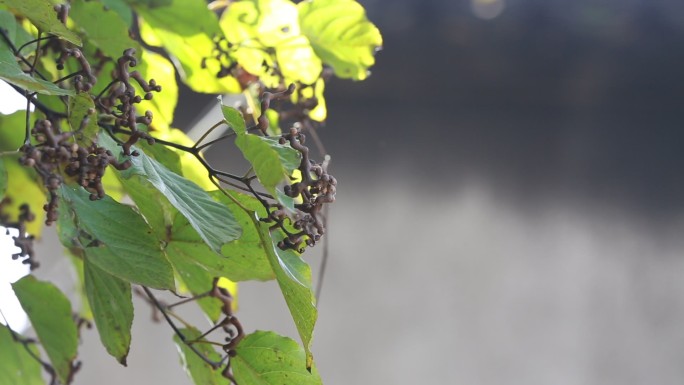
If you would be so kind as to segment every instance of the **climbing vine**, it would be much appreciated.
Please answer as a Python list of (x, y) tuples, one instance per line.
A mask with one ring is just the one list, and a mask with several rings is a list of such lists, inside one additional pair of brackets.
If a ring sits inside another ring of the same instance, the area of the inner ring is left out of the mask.
[[(0, 0), (0, 77), (25, 99), (27, 110), (0, 116), (0, 226), (16, 229), (17, 252), (6, 256), (35, 270), (46, 256), (36, 254), (34, 244), (46, 226), (55, 227), (65, 253), (78, 274), (83, 301), (72, 303), (57, 287), (30, 274), (11, 285), (34, 330), (25, 336), (8, 325), (0, 326), (0, 357), (1, 383), (32, 384), (69, 384), (86, 361), (78, 357), (79, 328), (95, 324), (104, 349), (124, 366), (130, 349), (134, 294), (140, 296), (154, 309), (155, 319), (168, 325), (188, 375), (198, 384), (321, 384), (311, 349), (317, 310), (310, 269), (301, 254), (326, 238), (327, 206), (335, 201), (337, 181), (329, 171), (330, 159), (317, 133), (328, 115), (324, 95), (326, 81), (332, 77), (365, 80), (383, 39), (356, 0), (218, 0), (208, 3), (203, 0)], [(240, 322), (234, 307), (237, 282), (277, 280), (302, 342), (268, 331), (252, 331)], [(195, 141), (174, 125), (174, 114), (179, 110), (177, 78), (195, 92), (240, 95), (242, 102), (234, 105), (217, 101), (224, 116)], [(210, 146), (241, 153), (250, 166), (245, 170), (234, 170), (209, 162), (203, 155)], [(177, 312), (179, 306), (197, 304), (210, 321), (210, 326), (188, 324)], [(170, 292), (180, 299), (168, 304), (159, 294)]]

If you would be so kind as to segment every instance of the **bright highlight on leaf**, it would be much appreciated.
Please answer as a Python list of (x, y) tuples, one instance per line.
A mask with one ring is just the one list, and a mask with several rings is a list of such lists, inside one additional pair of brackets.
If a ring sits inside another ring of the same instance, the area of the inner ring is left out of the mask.
[(5, 196), (8, 199), (3, 206), (3, 213), (7, 215), (11, 221), (17, 221), (20, 214), (20, 207), (25, 204), (38, 209), (32, 211), (36, 218), (33, 222), (28, 222), (26, 229), (28, 233), (40, 238), (44, 226), (45, 212), (39, 208), (45, 203), (45, 194), (35, 182), (33, 171), (22, 167), (18, 162), (18, 156), (3, 156), (7, 173), (7, 186)]
[(313, 83), (319, 77), (322, 70), (321, 62), (314, 52), (307, 38), (300, 33), (297, 8), (290, 0), (249, 0), (233, 3), (223, 15), (220, 23), (227, 40), (235, 48), (234, 57), (249, 73), (259, 76), (269, 87), (278, 87), (280, 74), (284, 79), (284, 85), (292, 82)]
[(201, 58), (210, 57), (214, 47), (212, 38), (220, 33), (218, 21), (213, 13), (207, 8), (205, 0), (173, 0), (157, 4), (151, 1), (148, 5), (138, 2), (132, 5), (148, 25), (145, 29), (149, 36), (161, 44), (176, 58), (180, 65), (178, 69), (181, 77), (187, 85), (195, 91), (207, 93), (240, 93), (240, 88), (235, 79), (231, 77), (217, 79), (215, 75), (219, 72), (218, 63), (210, 61), (206, 63), (206, 68), (202, 68)]
[(368, 68), (375, 63), (374, 55), (376, 51), (382, 47), (383, 41), (379, 30), (367, 19), (364, 8), (355, 0), (305, 0), (298, 4), (300, 24), (303, 34), (307, 36), (317, 54), (325, 64), (331, 65), (338, 77), (362, 80), (368, 76)]

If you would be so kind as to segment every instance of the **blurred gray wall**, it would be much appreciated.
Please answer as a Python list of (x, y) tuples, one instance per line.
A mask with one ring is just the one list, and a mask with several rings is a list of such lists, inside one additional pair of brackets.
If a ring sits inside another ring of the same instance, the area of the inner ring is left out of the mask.
[[(489, 21), (475, 17), (469, 1), (365, 0), (371, 18), (385, 31), (385, 47), (369, 80), (362, 83), (333, 81), (329, 88), (330, 121), (321, 133), (333, 158), (333, 171), (340, 183), (330, 222), (330, 258), (313, 350), (326, 384), (470, 384), (579, 385), (684, 384), (684, 284), (684, 239), (681, 131), (684, 76), (684, 4), (676, 1), (561, 1), (507, 0), (501, 14)], [(167, 326), (152, 327), (147, 307), (137, 307), (129, 369), (119, 368), (99, 345), (95, 331), (86, 332), (81, 350), (84, 366), (75, 384), (190, 384), (180, 368)], [(240, 293), (240, 319), (248, 329), (271, 329), (297, 336), (275, 285), (243, 284)], [(215, 102), (211, 98), (182, 101), (192, 111)], [(180, 116), (176, 125), (187, 128), (195, 118)], [(308, 257), (316, 269), (321, 250)], [(43, 260), (56, 249), (49, 245), (40, 254)], [(224, 160), (216, 150), (208, 155), (216, 162)]]

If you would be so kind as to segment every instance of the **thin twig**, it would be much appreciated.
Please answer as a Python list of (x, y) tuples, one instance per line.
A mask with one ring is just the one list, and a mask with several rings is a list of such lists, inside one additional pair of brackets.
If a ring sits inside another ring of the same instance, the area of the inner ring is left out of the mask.
[(221, 365), (221, 363), (212, 361), (201, 352), (197, 348), (190, 344), (183, 333), (181, 332), (167, 313), (166, 309), (161, 305), (157, 299), (152, 293), (146, 286), (142, 286), (142, 288), (155, 306), (162, 314), (165, 319), (170, 326), (174, 331), (181, 341), (187, 346), (204, 361), (208, 364), (214, 369), (218, 369)]
[(329, 261), (329, 240), (330, 236), (329, 234), (328, 221), (329, 207), (327, 204), (324, 208), (323, 219), (323, 223), (328, 234), (324, 237), (323, 244), (323, 253), (318, 275), (316, 288), (315, 293), (316, 302), (317, 306), (320, 306), (320, 297), (322, 290), (328, 259)]

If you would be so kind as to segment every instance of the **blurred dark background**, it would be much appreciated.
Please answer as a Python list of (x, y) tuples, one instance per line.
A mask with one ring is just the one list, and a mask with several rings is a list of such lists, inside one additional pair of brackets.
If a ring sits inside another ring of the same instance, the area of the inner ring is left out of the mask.
[[(321, 134), (338, 167), (356, 173), (398, 171), (410, 179), (424, 179), (425, 183), (441, 185), (473, 176), (483, 177), (524, 201), (541, 199), (548, 194), (596, 200), (643, 210), (644, 215), (665, 215), (681, 208), (684, 185), (678, 171), (684, 160), (679, 148), (684, 136), (678, 126), (684, 100), (684, 4), (678, 1), (616, 0), (597, 1), (539, 0), (368, 0), (363, 2), (370, 19), (378, 25), (384, 36), (384, 46), (368, 80), (360, 83), (334, 79), (326, 90), (330, 109), (328, 126)], [(214, 101), (187, 94), (182, 105), (204, 107)], [(195, 108), (188, 108), (189, 115), (177, 117), (177, 125), (184, 128), (196, 120)]]
[[(528, 203), (556, 194), (642, 210), (644, 215), (667, 215), (682, 209), (683, 185), (680, 170), (684, 162), (681, 125), (684, 77), (684, 3), (677, 1), (616, 0), (612, 1), (523, 0), (417, 1), (366, 1), (370, 18), (378, 23), (385, 36), (385, 50), (379, 54), (371, 79), (361, 84), (337, 81), (329, 89), (331, 113), (325, 140), (341, 164), (354, 162), (357, 167), (377, 172), (390, 166), (402, 169), (407, 179), (417, 178), (432, 186), (453, 183), (470, 176), (480, 176)], [(499, 14), (488, 20), (476, 16), (477, 7), (484, 9), (502, 7)], [(341, 160), (352, 149), (354, 156)]]

